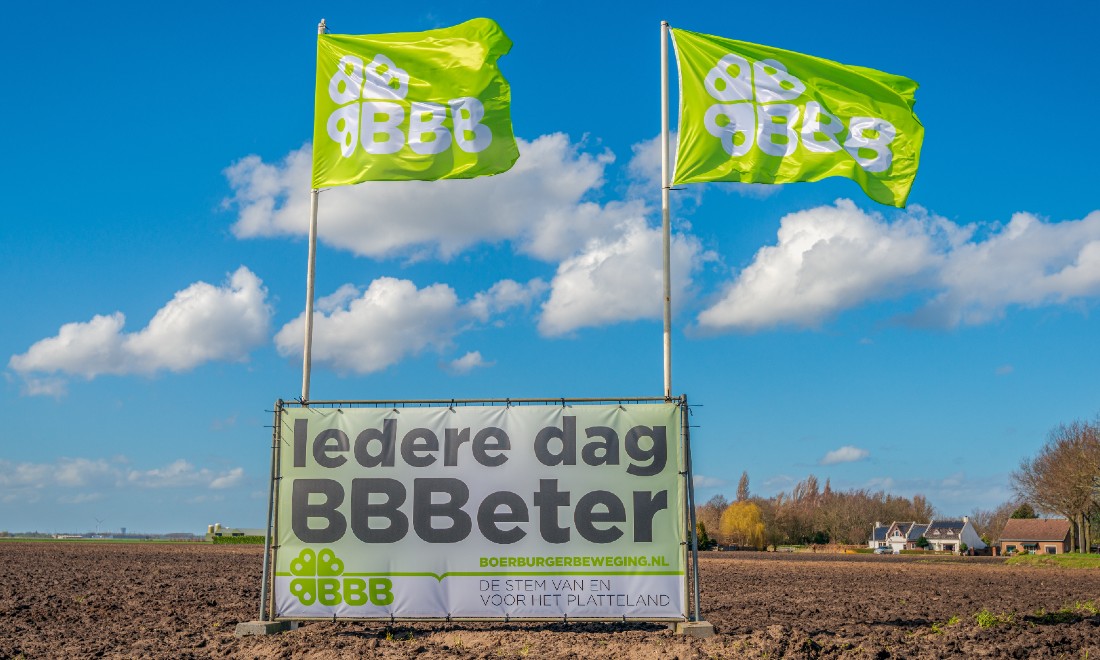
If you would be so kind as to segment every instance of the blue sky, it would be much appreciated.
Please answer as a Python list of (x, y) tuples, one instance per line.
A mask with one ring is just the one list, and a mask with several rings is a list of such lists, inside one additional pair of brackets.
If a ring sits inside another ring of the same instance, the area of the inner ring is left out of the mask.
[[(304, 305), (316, 23), (323, 17), (335, 33), (419, 31), (484, 16), (497, 20), (515, 44), (500, 64), (512, 87), (514, 128), (522, 154), (513, 171), (493, 178), (432, 184), (368, 184), (321, 193), (317, 282), (319, 322), (329, 326), (314, 348), (313, 399), (353, 399), (656, 396), (663, 390), (658, 256), (659, 22), (902, 74), (919, 82), (916, 110), (926, 130), (921, 166), (906, 210), (877, 206), (849, 179), (781, 186), (695, 185), (674, 194), (674, 389), (691, 400), (698, 500), (733, 491), (744, 470), (754, 493), (770, 495), (813, 473), (833, 486), (925, 495), (946, 516), (995, 506), (1011, 496), (1009, 473), (1037, 450), (1053, 425), (1100, 414), (1096, 315), (1100, 298), (1100, 210), (1095, 112), (1094, 4), (1057, 2), (986, 10), (960, 3), (870, 8), (863, 14), (819, 3), (721, 5), (713, 3), (415, 3), (403, 6), (199, 2), (183, 7), (112, 3), (9, 7), (2, 53), (3, 220), (0, 224), (0, 305), (5, 311), (0, 341), (0, 529), (202, 531), (209, 523), (259, 527), (265, 510), (272, 403), (301, 394), (300, 319)], [(725, 298), (736, 312), (705, 324), (699, 316)]]

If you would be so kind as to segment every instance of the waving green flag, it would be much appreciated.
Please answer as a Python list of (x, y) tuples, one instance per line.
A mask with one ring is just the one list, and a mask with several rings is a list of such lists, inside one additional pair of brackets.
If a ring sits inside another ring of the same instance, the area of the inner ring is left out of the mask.
[(353, 184), (370, 180), (430, 180), (491, 175), (509, 170), (519, 155), (510, 120), (510, 88), (497, 67), (497, 60), (511, 49), (511, 42), (494, 20), (474, 19), (453, 27), (422, 32), (375, 35), (318, 35), (312, 186), (317, 187)]
[(673, 184), (720, 181), (767, 183), (814, 181), (837, 175), (855, 180), (870, 198), (883, 204), (904, 207), (918, 166), (923, 128), (912, 109), (917, 84), (908, 78), (792, 52), (683, 30), (672, 29), (680, 75), (679, 141)]

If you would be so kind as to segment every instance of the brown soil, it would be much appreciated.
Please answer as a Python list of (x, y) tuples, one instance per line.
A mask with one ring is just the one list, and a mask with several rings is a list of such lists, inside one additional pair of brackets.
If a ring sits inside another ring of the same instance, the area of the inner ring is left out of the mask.
[[(259, 547), (188, 544), (100, 544), (80, 542), (2, 542), (0, 552), (0, 658), (194, 658), (217, 657), (266, 658), (406, 657), (491, 658), (642, 658), (781, 657), (932, 658), (972, 656), (1034, 658), (1100, 658), (1100, 571), (1008, 567), (998, 559), (801, 554), (707, 553), (701, 562), (704, 616), (720, 633), (710, 640), (686, 639), (654, 624), (491, 624), (315, 622), (288, 633), (266, 637), (234, 637), (236, 623), (257, 619), (262, 555)], [(975, 615), (983, 610), (1000, 616), (998, 622), (983, 628)]]

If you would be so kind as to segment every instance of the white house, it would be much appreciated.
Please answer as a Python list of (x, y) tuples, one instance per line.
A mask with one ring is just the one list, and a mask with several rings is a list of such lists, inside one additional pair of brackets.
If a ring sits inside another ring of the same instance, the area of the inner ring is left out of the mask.
[(917, 541), (923, 534), (928, 525), (911, 522), (893, 522), (888, 529), (886, 533), (886, 542), (889, 547), (897, 551), (913, 549), (917, 548)]
[(887, 547), (886, 534), (890, 526), (881, 523), (876, 521), (872, 529), (872, 534), (868, 544), (871, 549), (876, 549), (882, 547)]
[(981, 539), (968, 517), (963, 516), (962, 520), (933, 520), (926, 524), (911, 522), (893, 522), (888, 527), (876, 522), (869, 543), (870, 548), (887, 547), (897, 551), (919, 549), (918, 540), (923, 536), (928, 542), (927, 550), (959, 553), (963, 543), (969, 548), (982, 549), (988, 547)]
[(976, 550), (988, 547), (978, 534), (968, 517), (964, 516), (961, 520), (931, 521), (923, 534), (929, 543), (928, 550), (960, 553), (963, 544)]

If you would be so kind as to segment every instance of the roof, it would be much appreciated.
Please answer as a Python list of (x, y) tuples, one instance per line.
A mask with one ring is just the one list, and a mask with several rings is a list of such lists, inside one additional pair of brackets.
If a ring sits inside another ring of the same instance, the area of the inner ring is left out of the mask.
[(922, 524), (913, 524), (909, 529), (906, 538), (915, 540), (925, 535), (928, 525)]
[(1000, 536), (1000, 541), (1064, 541), (1071, 530), (1069, 520), (1061, 519), (1052, 519), (1036, 518), (1034, 519), (1008, 519)]
[(895, 521), (889, 526), (888, 530), (896, 528), (901, 535), (905, 536), (914, 524), (913, 522), (899, 522)]
[(886, 533), (890, 526), (882, 525), (878, 525), (873, 528), (872, 541), (885, 541), (886, 537)]
[(940, 521), (936, 520), (931, 522), (923, 535), (930, 540), (953, 539), (959, 539), (965, 525), (965, 521), (955, 520), (944, 520)]

